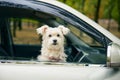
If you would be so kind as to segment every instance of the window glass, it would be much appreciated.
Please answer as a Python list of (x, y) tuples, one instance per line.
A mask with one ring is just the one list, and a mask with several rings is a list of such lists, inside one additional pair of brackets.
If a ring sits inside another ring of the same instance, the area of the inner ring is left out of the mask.
[(75, 35), (81, 40), (90, 46), (102, 46), (102, 44), (101, 44), (93, 38), (85, 33), (79, 29), (78, 29), (75, 27), (69, 24), (70, 25), (67, 25), (72, 33)]
[(38, 36), (36, 32), (36, 28), (40, 27), (39, 26), (39, 22), (36, 20), (29, 19), (15, 18), (11, 18), (11, 30), (13, 38), (14, 45), (15, 44), (30, 44), (28, 45), (36, 44), (40, 44), (39, 36)]

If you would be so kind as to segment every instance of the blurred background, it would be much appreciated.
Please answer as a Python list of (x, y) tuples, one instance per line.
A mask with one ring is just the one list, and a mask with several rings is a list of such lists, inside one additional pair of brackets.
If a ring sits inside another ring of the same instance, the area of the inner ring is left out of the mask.
[(80, 12), (84, 14), (95, 21), (96, 22), (98, 23), (105, 28), (115, 35), (120, 38), (120, 0), (57, 0), (64, 3), (70, 6)]

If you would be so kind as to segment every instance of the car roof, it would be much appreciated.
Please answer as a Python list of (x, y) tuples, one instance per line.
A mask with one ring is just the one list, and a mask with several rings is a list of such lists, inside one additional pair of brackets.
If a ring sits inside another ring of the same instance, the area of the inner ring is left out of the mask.
[(29, 0), (31, 1), (27, 0), (1, 0), (0, 2), (7, 2), (17, 4), (22, 4), (22, 6), (18, 5), (10, 5), (12, 4), (2, 5), (5, 6), (17, 7), (24, 8), (29, 8), (27, 9), (31, 8), (39, 10), (40, 8), (38, 5), (40, 4), (34, 2), (42, 2), (48, 4), (50, 4), (65, 10), (69, 12), (70, 13), (74, 14), (76, 16), (90, 25), (103, 34), (107, 37), (113, 42), (118, 43), (116, 44), (120, 44), (120, 39), (115, 36), (111, 33), (96, 23), (92, 20), (87, 17), (81, 13), (70, 7), (58, 1), (54, 0)]

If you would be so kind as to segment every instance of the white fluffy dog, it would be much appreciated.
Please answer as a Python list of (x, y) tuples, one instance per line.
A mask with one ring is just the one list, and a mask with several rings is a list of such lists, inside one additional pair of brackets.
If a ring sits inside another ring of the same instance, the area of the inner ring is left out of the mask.
[(39, 28), (37, 28), (37, 33), (42, 35), (42, 39), (43, 41), (42, 42), (41, 55), (38, 56), (38, 60), (41, 61), (58, 61), (56, 62), (61, 61), (66, 62), (66, 58), (67, 56), (64, 52), (64, 35), (66, 35), (69, 31), (69, 29), (61, 25), (55, 28), (52, 28), (46, 25), (43, 26)]

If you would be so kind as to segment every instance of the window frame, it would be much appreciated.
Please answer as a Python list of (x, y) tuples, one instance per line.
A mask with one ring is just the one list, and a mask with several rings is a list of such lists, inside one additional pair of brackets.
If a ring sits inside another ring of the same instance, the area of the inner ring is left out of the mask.
[[(10, 29), (10, 27), (9, 18), (6, 18), (0, 17), (0, 22), (1, 32), (0, 30), (1, 34), (1, 45), (5, 51), (6, 51), (9, 56), (13, 57), (14, 52), (13, 49), (13, 43), (11, 34)], [(7, 34), (4, 34), (5, 33)]]

